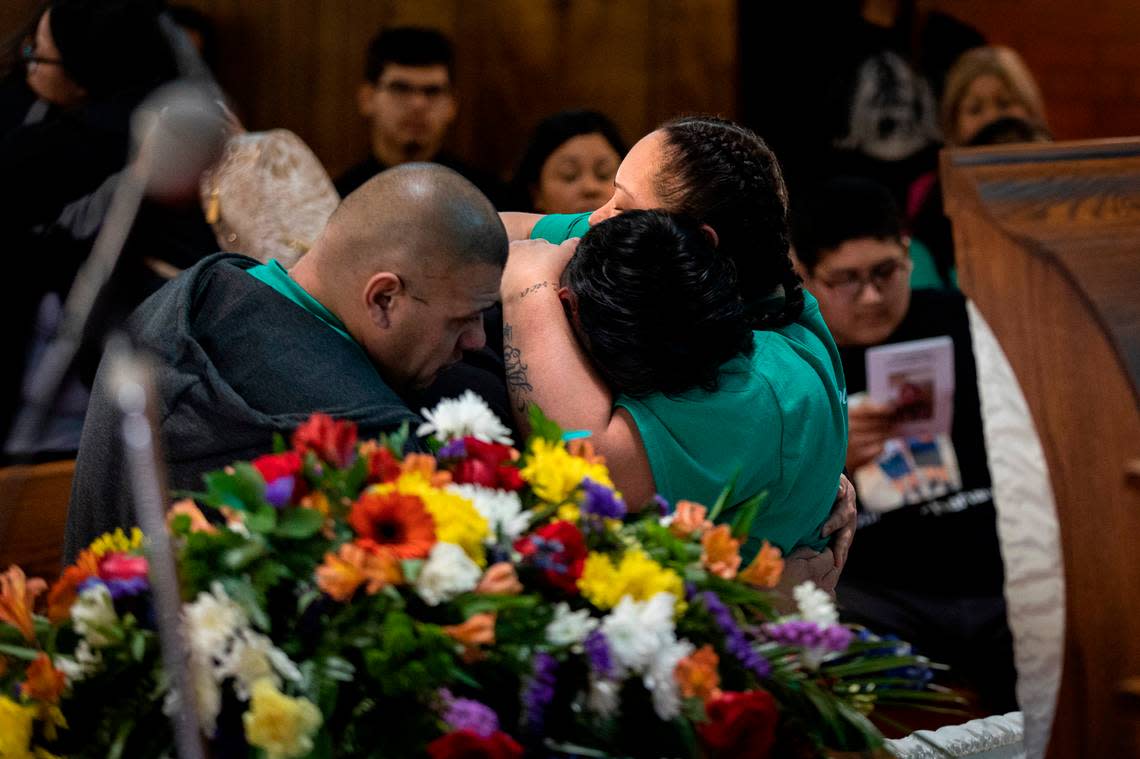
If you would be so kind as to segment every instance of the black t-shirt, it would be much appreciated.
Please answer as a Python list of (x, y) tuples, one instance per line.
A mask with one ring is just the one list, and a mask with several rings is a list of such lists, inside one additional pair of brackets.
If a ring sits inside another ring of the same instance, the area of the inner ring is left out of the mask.
[[(884, 513), (873, 513), (859, 502), (859, 530), (840, 581), (910, 590), (945, 596), (978, 596), (1002, 593), (1003, 573), (981, 417), (975, 365), (964, 297), (958, 292), (924, 290), (912, 292), (911, 305), (902, 323), (883, 345), (948, 335), (954, 343), (955, 391), (951, 438), (961, 476), (961, 489)], [(865, 347), (840, 348), (849, 394), (866, 390)]]

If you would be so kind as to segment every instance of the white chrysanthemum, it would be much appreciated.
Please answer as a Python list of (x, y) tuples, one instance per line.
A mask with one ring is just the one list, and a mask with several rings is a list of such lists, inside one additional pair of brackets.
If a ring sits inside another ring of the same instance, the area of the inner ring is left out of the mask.
[(655, 711), (660, 719), (664, 721), (672, 720), (680, 714), (682, 701), (674, 672), (679, 661), (692, 653), (696, 649), (689, 641), (676, 641), (659, 650), (650, 667), (643, 677), (643, 682), (647, 690), (651, 693)]
[(229, 639), (239, 630), (248, 626), (248, 620), (244, 610), (227, 595), (222, 585), (218, 582), (214, 582), (209, 593), (203, 592), (199, 594), (196, 600), (183, 606), (184, 627), (189, 645), (195, 650), (207, 656), (216, 655), (226, 650)]
[(675, 600), (671, 593), (658, 593), (646, 602), (636, 602), (626, 595), (602, 622), (601, 629), (605, 636), (618, 669), (642, 673), (647, 671), (660, 651), (675, 642), (673, 619)]
[(620, 705), (620, 683), (612, 680), (591, 676), (587, 704), (591, 712), (600, 716), (613, 716), (617, 711)]
[(480, 580), (482, 573), (479, 567), (471, 560), (460, 546), (451, 543), (439, 542), (434, 545), (414, 584), (416, 591), (427, 604), (434, 606), (450, 600), (460, 594), (474, 589)]
[(233, 676), (235, 692), (241, 700), (248, 701), (251, 695), (253, 684), (261, 678), (269, 678), (277, 689), (281, 687), (283, 678), (296, 682), (300, 681), (301, 673), (294, 663), (264, 635), (245, 628), (236, 636), (229, 651), (217, 661), (214, 674), (219, 681)]
[(554, 617), (545, 629), (546, 642), (558, 647), (567, 647), (579, 645), (598, 626), (599, 622), (590, 616), (588, 610), (584, 609), (572, 611), (567, 603), (561, 602), (556, 605)]
[(838, 614), (830, 595), (818, 587), (811, 581), (807, 581), (793, 588), (793, 594), (803, 620), (813, 622), (823, 627), (838, 623)]
[(87, 640), (80, 640), (72, 656), (57, 656), (54, 661), (54, 666), (64, 674), (69, 683), (77, 682), (97, 673), (102, 667), (103, 662), (101, 652), (92, 649)]
[(499, 534), (512, 543), (526, 531), (530, 522), (530, 514), (523, 511), (520, 498), (516, 492), (488, 488), (473, 484), (451, 484), (446, 489), (470, 501), (478, 512), (487, 520), (489, 527), (488, 542), (494, 542)]
[(513, 442), (510, 437), (510, 431), (492, 411), (483, 399), (468, 389), (458, 398), (442, 400), (433, 410), (422, 409), (421, 414), (426, 421), (417, 428), (417, 436), (434, 435), (443, 442), (451, 441), (467, 436), (471, 436), (485, 442), (493, 442), (509, 445)]
[(103, 583), (93, 583), (80, 592), (69, 612), (76, 633), (86, 640), (91, 647), (100, 648), (110, 645), (113, 641), (107, 634), (120, 622), (114, 609), (113, 601), (108, 588)]

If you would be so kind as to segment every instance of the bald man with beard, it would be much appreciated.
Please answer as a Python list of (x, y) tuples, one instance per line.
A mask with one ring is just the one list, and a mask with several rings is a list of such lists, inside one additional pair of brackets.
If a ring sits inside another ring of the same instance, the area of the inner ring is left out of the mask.
[[(311, 250), (289, 271), (239, 255), (217, 254), (202, 261), (153, 294), (133, 315), (128, 326), (137, 345), (155, 361), (160, 431), (172, 489), (199, 489), (202, 473), (268, 452), (275, 432), (287, 436), (315, 411), (357, 423), (361, 436), (370, 437), (419, 421), (404, 399), (433, 383), (442, 370), (485, 343), (481, 312), (496, 302), (509, 244), (502, 224), (487, 198), (456, 172), (433, 164), (406, 164), (377, 175), (344, 200)], [(65, 551), (67, 562), (100, 533), (135, 524), (116, 415), (111, 400), (107, 365), (100, 366), (81, 442), (68, 517)]]

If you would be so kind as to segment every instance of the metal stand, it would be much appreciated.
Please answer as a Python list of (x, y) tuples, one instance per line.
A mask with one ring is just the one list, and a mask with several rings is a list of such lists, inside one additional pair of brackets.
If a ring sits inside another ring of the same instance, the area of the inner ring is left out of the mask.
[(121, 414), (121, 429), (136, 519), (146, 538), (151, 590), (164, 667), (169, 679), (169, 687), (179, 707), (171, 714), (177, 754), (181, 759), (205, 759), (206, 755), (200, 730), (199, 709), (190, 671), (186, 645), (181, 625), (181, 597), (176, 565), (165, 521), (167, 493), (161, 448), (154, 421), (154, 391), (150, 370), (145, 361), (131, 350), (128, 340), (121, 335), (115, 335), (108, 342), (107, 359), (112, 361), (111, 385), (113, 402)]

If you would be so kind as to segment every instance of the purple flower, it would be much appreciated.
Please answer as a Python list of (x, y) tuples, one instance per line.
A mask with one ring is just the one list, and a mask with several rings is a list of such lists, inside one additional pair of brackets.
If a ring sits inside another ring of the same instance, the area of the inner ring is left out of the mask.
[(487, 738), (499, 730), (499, 721), (497, 715), (491, 708), (475, 700), (454, 697), (446, 688), (439, 692), (444, 706), (443, 719), (448, 725), (451, 730), (466, 730), (476, 734), (483, 738)]
[(771, 640), (786, 646), (793, 646), (808, 649), (819, 649), (835, 652), (845, 651), (854, 638), (854, 633), (849, 629), (841, 625), (830, 625), (823, 627), (812, 621), (793, 620), (785, 622), (765, 625), (764, 630)]
[(653, 501), (657, 506), (661, 515), (666, 516), (673, 513), (674, 509), (672, 505), (662, 496), (656, 493), (653, 497)]
[(524, 717), (529, 732), (535, 735), (541, 735), (544, 722), (545, 711), (554, 698), (558, 663), (554, 657), (544, 652), (535, 654), (533, 672), (523, 695)]
[(466, 457), (466, 446), (463, 438), (459, 438), (448, 443), (439, 449), (437, 456), (440, 459), (461, 459)]
[(613, 663), (609, 645), (603, 633), (599, 630), (595, 629), (588, 634), (583, 643), (584, 648), (587, 655), (592, 672), (598, 676), (605, 678), (613, 675)]
[(292, 475), (286, 475), (275, 479), (266, 485), (266, 500), (276, 508), (282, 508), (287, 505), (292, 497), (295, 486), (295, 477)]
[(626, 515), (626, 506), (623, 500), (617, 496), (613, 489), (604, 485), (595, 482), (588, 478), (584, 478), (581, 484), (586, 496), (582, 505), (583, 512), (601, 518), (620, 519)]
[(722, 603), (713, 591), (707, 591), (699, 596), (725, 636), (725, 646), (727, 651), (745, 667), (761, 678), (767, 678), (771, 673), (771, 666), (766, 658), (754, 650), (746, 635), (736, 622), (730, 609)]

